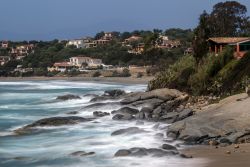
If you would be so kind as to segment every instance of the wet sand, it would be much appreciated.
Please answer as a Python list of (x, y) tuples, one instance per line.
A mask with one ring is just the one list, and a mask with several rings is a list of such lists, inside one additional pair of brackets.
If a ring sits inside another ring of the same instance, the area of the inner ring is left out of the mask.
[(204, 167), (249, 167), (250, 165), (250, 144), (241, 144), (240, 143), (239, 148), (235, 148), (235, 145), (228, 146), (226, 147), (220, 147), (219, 145), (217, 149), (216, 146), (197, 146), (188, 148), (182, 152), (188, 155), (192, 155), (195, 160), (197, 158), (207, 160), (207, 165), (206, 163)]

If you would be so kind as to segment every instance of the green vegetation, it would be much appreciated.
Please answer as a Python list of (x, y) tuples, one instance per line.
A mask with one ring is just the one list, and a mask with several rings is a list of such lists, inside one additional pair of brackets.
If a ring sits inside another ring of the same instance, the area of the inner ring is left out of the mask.
[(219, 3), (215, 5), (211, 14), (204, 12), (201, 15), (199, 19), (199, 24), (194, 31), (195, 37), (194, 35), (193, 44), (194, 54), (180, 58), (177, 62), (165, 69), (153, 80), (149, 84), (148, 88), (151, 90), (164, 87), (173, 88), (188, 92), (194, 95), (209, 95), (211, 94), (221, 96), (225, 96), (243, 91), (247, 85), (250, 77), (250, 52), (248, 53), (242, 58), (238, 60), (233, 57), (234, 49), (228, 46), (224, 51), (217, 55), (208, 53), (208, 44), (207, 39), (210, 37), (216, 37), (221, 36), (230, 37), (250, 35), (250, 24), (249, 17), (246, 16), (247, 10), (245, 6), (235, 1), (228, 1), (223, 3)]

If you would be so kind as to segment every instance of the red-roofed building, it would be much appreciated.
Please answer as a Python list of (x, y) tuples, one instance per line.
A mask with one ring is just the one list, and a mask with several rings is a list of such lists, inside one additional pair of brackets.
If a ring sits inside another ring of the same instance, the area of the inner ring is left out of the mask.
[(250, 37), (218, 37), (214, 38), (210, 38), (208, 39), (209, 45), (209, 51), (216, 54), (222, 52), (225, 47), (228, 46), (233, 46), (235, 50), (234, 56), (237, 58), (240, 58), (244, 56), (246, 52), (250, 51)]

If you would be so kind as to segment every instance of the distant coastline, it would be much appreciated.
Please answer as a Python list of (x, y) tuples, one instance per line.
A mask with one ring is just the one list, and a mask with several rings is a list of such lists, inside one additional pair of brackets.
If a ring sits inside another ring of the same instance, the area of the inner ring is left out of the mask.
[(119, 83), (130, 84), (147, 84), (151, 79), (152, 81), (153, 77), (144, 77), (140, 78), (128, 77), (0, 77), (0, 82), (13, 81), (40, 81), (45, 80), (43, 81), (54, 80), (60, 80), (77, 81), (86, 81), (103, 82)]

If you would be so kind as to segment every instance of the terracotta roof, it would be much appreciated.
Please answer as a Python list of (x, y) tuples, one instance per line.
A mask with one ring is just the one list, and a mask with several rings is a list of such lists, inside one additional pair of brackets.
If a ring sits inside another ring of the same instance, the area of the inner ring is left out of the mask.
[(227, 44), (232, 44), (242, 42), (247, 41), (249, 40), (250, 42), (250, 37), (218, 37), (214, 38), (209, 38), (208, 41), (212, 41), (216, 43)]

